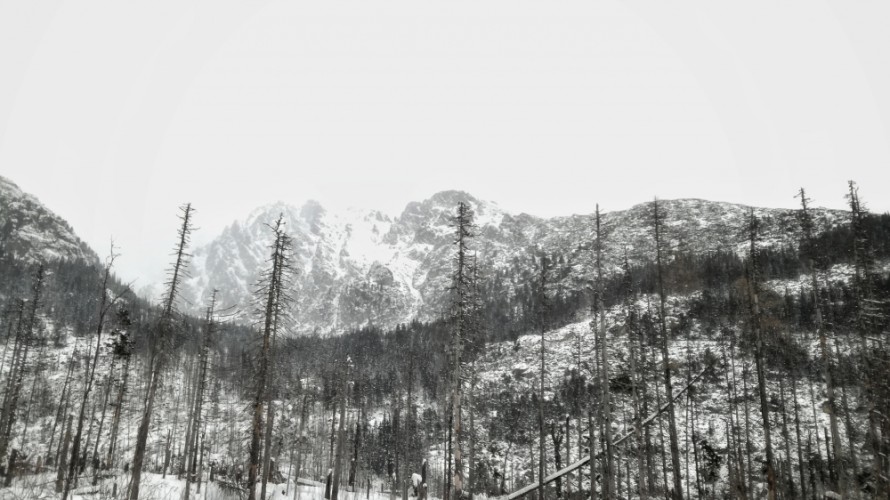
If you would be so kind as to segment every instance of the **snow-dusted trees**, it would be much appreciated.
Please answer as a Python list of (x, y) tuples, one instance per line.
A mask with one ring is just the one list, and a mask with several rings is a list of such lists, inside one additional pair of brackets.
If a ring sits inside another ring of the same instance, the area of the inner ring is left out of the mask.
[(143, 410), (137, 434), (132, 467), (133, 471), (127, 499), (138, 500), (141, 477), (151, 420), (157, 392), (164, 370), (171, 341), (175, 331), (176, 300), (187, 269), (190, 255), (186, 251), (188, 246), (192, 229), (192, 218), (194, 210), (189, 202), (180, 209), (180, 224), (176, 246), (174, 248), (174, 262), (169, 272), (161, 314), (156, 327), (148, 339), (147, 380), (148, 388), (143, 405)]
[[(202, 429), (202, 412), (211, 346), (217, 325), (215, 316), (216, 312), (216, 304), (217, 290), (213, 290), (206, 312), (206, 317), (202, 335), (202, 339), (198, 362), (197, 385), (187, 427), (186, 438), (185, 456), (183, 462), (186, 466), (186, 479), (184, 491), (184, 500), (188, 500), (190, 493), (190, 484), (196, 471), (200, 441), (199, 437)], [(197, 488), (200, 492), (200, 481)]]
[[(28, 358), (33, 342), (38, 320), (37, 313), (41, 303), (45, 277), (45, 269), (43, 264), (38, 264), (32, 277), (31, 298), (26, 307), (23, 302), (19, 302), (15, 341), (13, 351), (13, 358), (6, 384), (2, 408), (0, 412), (0, 460), (4, 459), (8, 450), (12, 433), (16, 420), (19, 401), (24, 383), (25, 374), (28, 367)], [(14, 454), (10, 454), (9, 465), (5, 469), (6, 476), (4, 485), (9, 486), (13, 477), (15, 461)]]
[(97, 318), (95, 346), (87, 363), (76, 430), (71, 447), (71, 458), (62, 493), (62, 500), (67, 499), (77, 475), (77, 458), (80, 451), (82, 435), (88, 399), (93, 386), (100, 353), (102, 336), (107, 315), (121, 297), (122, 292), (113, 297), (109, 296), (109, 282), (114, 261), (117, 256), (114, 252), (114, 245), (112, 244), (110, 252), (106, 260), (99, 292), (100, 297)]
[[(265, 427), (266, 433), (271, 436), (271, 422), (264, 423), (263, 410), (270, 393), (270, 381), (275, 369), (273, 363), (274, 354), (273, 344), (286, 313), (286, 307), (290, 300), (286, 288), (290, 270), (289, 257), (292, 245), (290, 236), (285, 232), (283, 214), (270, 228), (274, 235), (271, 256), (269, 260), (269, 268), (262, 278), (258, 292), (258, 298), (261, 304), (260, 314), (261, 318), (261, 346), (257, 361), (257, 371), (253, 381), (255, 393), (252, 403), (252, 418), (247, 487), (249, 500), (256, 500), (256, 486), (261, 464), (261, 444)], [(265, 498), (265, 491), (268, 475), (263, 473), (261, 498)], [(268, 444), (272, 437), (266, 440), (264, 457), (268, 457), (270, 452)]]
[(133, 352), (133, 343), (131, 339), (129, 329), (132, 324), (128, 309), (120, 309), (117, 313), (117, 319), (118, 329), (114, 331), (114, 337), (111, 342), (112, 354), (116, 360), (122, 360), (121, 377), (112, 416), (106, 463), (112, 465), (116, 450), (125, 396), (127, 392), (129, 381), (130, 366)]

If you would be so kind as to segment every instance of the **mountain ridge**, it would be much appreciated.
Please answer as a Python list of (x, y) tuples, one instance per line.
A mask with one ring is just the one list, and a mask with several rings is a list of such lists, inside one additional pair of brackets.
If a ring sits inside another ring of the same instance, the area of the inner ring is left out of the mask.
[[(421, 201), (410, 201), (401, 213), (393, 217), (369, 208), (329, 211), (313, 199), (299, 206), (278, 202), (253, 210), (248, 217), (231, 223), (218, 237), (195, 249), (192, 277), (183, 289), (184, 296), (197, 307), (206, 301), (213, 287), (223, 290), (221, 298), (224, 304), (249, 304), (252, 286), (263, 267), (271, 241), (264, 227), (282, 213), (294, 240), (294, 265), (298, 272), (294, 279), (294, 332), (330, 334), (372, 325), (387, 328), (414, 320), (429, 321), (443, 316), (447, 306), (445, 294), (449, 282), (452, 230), (449, 222), (458, 201), (467, 202), (474, 211), (477, 232), (473, 242), (483, 268), (511, 280), (504, 289), (515, 290), (535, 269), (533, 257), (541, 252), (563, 256), (566, 270), (557, 284), (573, 291), (588, 284), (592, 273), (589, 251), (593, 228), (593, 213), (545, 218), (523, 213), (511, 214), (492, 202), (483, 201), (462, 190), (446, 190)], [(751, 209), (762, 220), (765, 246), (796, 244), (796, 210), (753, 207), (742, 204), (687, 198), (658, 201), (664, 211), (667, 242), (674, 252), (745, 251), (744, 221)], [(607, 275), (617, 271), (625, 251), (633, 263), (646, 262), (653, 248), (648, 224), (650, 201), (624, 210), (601, 213), (605, 244)], [(847, 211), (814, 209), (819, 231), (845, 222)]]
[(27, 262), (48, 261), (59, 259), (75, 260), (79, 259), (94, 263), (99, 263), (99, 257), (89, 245), (79, 238), (66, 220), (49, 209), (34, 196), (23, 191), (10, 179), (0, 176), (0, 252), (11, 254), (13, 258)]
[[(272, 234), (267, 228), (280, 214), (293, 238), (293, 298), (293, 334), (332, 334), (373, 325), (386, 329), (415, 320), (432, 321), (445, 315), (453, 249), (451, 219), (458, 201), (469, 203), (476, 226), (472, 245), (484, 274), (499, 281), (497, 290), (509, 298), (528, 285), (537, 270), (536, 257), (543, 252), (557, 259), (560, 270), (553, 285), (569, 291), (580, 291), (589, 286), (593, 276), (591, 249), (595, 214), (578, 214), (545, 218), (524, 213), (514, 214), (461, 190), (445, 190), (423, 200), (409, 202), (398, 216), (371, 209), (329, 210), (316, 200), (309, 200), (298, 206), (280, 200), (254, 209), (246, 217), (229, 223), (217, 236), (194, 249), (190, 274), (182, 289), (183, 310), (198, 314), (214, 289), (219, 289), (219, 304), (240, 307), (240, 317), (248, 320), (257, 280), (267, 263)], [(701, 254), (721, 250), (744, 254), (747, 246), (742, 229), (750, 210), (761, 219), (765, 246), (796, 245), (797, 210), (753, 207), (742, 204), (687, 198), (658, 201), (663, 211), (668, 255), (679, 253)], [(9, 180), (0, 176), (0, 248), (22, 260), (83, 259), (97, 264), (100, 258), (74, 232), (68, 223)], [(650, 201), (626, 209), (601, 213), (606, 275), (617, 273), (625, 253), (632, 264), (644, 264), (652, 258)], [(846, 223), (848, 211), (813, 209), (818, 231)], [(143, 287), (141, 295), (156, 299), (158, 284)]]

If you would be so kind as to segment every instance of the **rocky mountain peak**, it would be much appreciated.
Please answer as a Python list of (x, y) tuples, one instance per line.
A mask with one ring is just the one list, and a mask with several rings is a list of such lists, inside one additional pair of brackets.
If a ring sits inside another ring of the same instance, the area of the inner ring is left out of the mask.
[(0, 252), (8, 253), (18, 259), (26, 262), (49, 261), (58, 259), (75, 260), (84, 260), (98, 263), (99, 259), (93, 250), (75, 234), (69, 223), (47, 208), (35, 197), (22, 191), (17, 185), (8, 179), (0, 176)]
[[(194, 276), (187, 286), (195, 304), (202, 304), (213, 287), (223, 290), (223, 301), (230, 304), (248, 304), (256, 281), (267, 260), (271, 233), (264, 225), (283, 212), (294, 240), (293, 263), (297, 273), (294, 279), (294, 333), (309, 332), (335, 333), (367, 325), (390, 327), (416, 319), (431, 320), (440, 317), (446, 309), (453, 243), (451, 220), (458, 201), (470, 203), (477, 227), (473, 245), (482, 266), (508, 277), (507, 290), (523, 286), (520, 278), (534, 272), (534, 256), (542, 252), (562, 256), (565, 268), (559, 285), (574, 290), (590, 279), (590, 243), (593, 238), (594, 214), (547, 218), (508, 213), (493, 203), (483, 201), (463, 191), (440, 191), (426, 200), (409, 203), (395, 219), (374, 210), (329, 211), (313, 200), (297, 208), (282, 202), (264, 207), (205, 246), (196, 250)], [(671, 252), (745, 251), (742, 227), (752, 207), (697, 199), (659, 200), (665, 223), (665, 238)], [(607, 272), (616, 272), (626, 249), (633, 263), (649, 260), (653, 249), (651, 230), (651, 201), (625, 210), (602, 213), (602, 226), (606, 236)], [(763, 220), (765, 245), (794, 245), (795, 210), (753, 208), (755, 214)], [(816, 219), (822, 228), (844, 222), (844, 212), (819, 210)]]

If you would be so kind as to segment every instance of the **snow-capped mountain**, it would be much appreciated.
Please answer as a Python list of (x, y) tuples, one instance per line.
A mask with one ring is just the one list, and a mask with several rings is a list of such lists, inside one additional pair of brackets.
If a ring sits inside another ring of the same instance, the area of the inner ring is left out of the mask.
[[(336, 333), (368, 324), (387, 328), (416, 319), (428, 321), (442, 316), (446, 308), (453, 244), (451, 218), (459, 201), (468, 202), (474, 212), (476, 228), (472, 246), (477, 252), (480, 268), (489, 276), (498, 271), (508, 291), (525, 284), (536, 271), (536, 257), (542, 252), (559, 256), (559, 285), (576, 290), (588, 284), (592, 274), (590, 242), (593, 238), (594, 218), (592, 214), (550, 218), (508, 213), (495, 204), (458, 191), (443, 191), (421, 202), (410, 202), (399, 216), (392, 217), (377, 211), (350, 210), (334, 214), (312, 200), (299, 207), (278, 203), (257, 209), (245, 219), (231, 224), (212, 242), (195, 250), (191, 276), (183, 293), (196, 309), (204, 305), (215, 287), (223, 306), (237, 305), (245, 317), (251, 312), (256, 281), (267, 264), (272, 236), (268, 226), (281, 214), (294, 240), (293, 263), (294, 333)], [(658, 201), (665, 219), (665, 238), (672, 250), (698, 253), (716, 250), (746, 251), (744, 224), (750, 210), (748, 206), (692, 199)], [(652, 259), (654, 248), (651, 226), (651, 202), (622, 211), (603, 213), (601, 218), (607, 274), (616, 271), (626, 251), (632, 263)], [(754, 213), (761, 219), (765, 245), (795, 244), (797, 224), (795, 210), (754, 208)], [(847, 221), (844, 211), (817, 210), (815, 214), (820, 230)]]
[(25, 262), (48, 261), (59, 259), (75, 260), (80, 259), (93, 262), (100, 262), (94, 251), (76, 235), (68, 223), (43, 205), (37, 198), (24, 192), (15, 184), (0, 175), (0, 251)]

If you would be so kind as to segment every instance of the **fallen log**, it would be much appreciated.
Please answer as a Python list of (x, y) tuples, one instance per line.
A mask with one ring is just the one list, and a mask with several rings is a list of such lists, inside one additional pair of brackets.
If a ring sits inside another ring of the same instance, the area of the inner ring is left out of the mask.
[[(654, 413), (641, 422), (641, 428), (650, 424), (667, 409), (670, 403), (677, 400), (711, 368), (709, 365), (700, 372), (668, 402), (666, 402)], [(544, 478), (543, 485), (546, 485), (560, 477), (582, 467), (588, 463), (590, 459), (589, 454), (580, 460)], [(514, 500), (538, 489), (542, 485), (539, 481), (526, 486), (506, 496), (500, 497), (495, 497), (499, 500)], [(636, 432), (636, 428), (632, 427), (629, 431), (619, 438), (612, 442), (613, 446), (617, 446), (626, 440)]]

